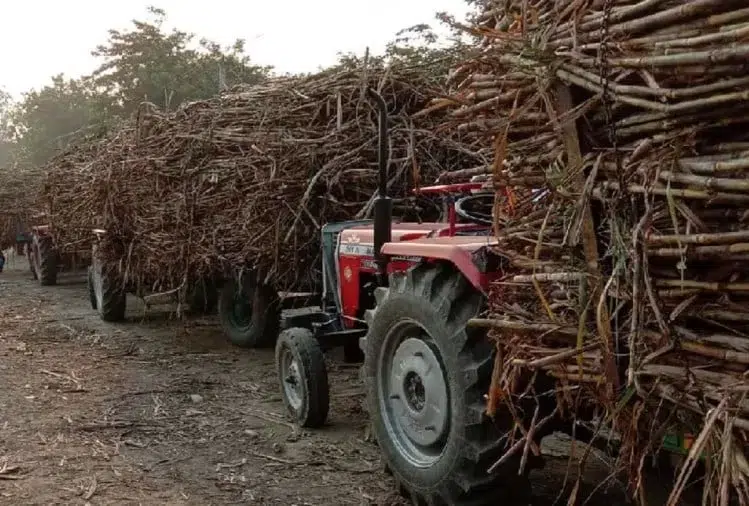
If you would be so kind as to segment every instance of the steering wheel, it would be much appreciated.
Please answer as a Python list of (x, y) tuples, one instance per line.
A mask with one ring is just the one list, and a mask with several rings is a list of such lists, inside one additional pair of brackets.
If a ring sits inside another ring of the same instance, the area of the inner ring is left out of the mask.
[(491, 210), (494, 202), (494, 194), (490, 193), (480, 193), (463, 197), (455, 201), (454, 206), (456, 214), (465, 220), (475, 224), (484, 225), (493, 225), (494, 221), (491, 212), (487, 214), (476, 209), (476, 207), (486, 208), (487, 205)]

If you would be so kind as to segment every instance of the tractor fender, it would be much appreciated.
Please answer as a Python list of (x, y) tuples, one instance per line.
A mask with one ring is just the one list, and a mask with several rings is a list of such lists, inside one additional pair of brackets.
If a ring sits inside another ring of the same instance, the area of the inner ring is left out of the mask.
[(491, 278), (479, 269), (474, 260), (474, 253), (488, 245), (486, 241), (473, 243), (459, 244), (452, 244), (442, 240), (438, 242), (428, 239), (411, 241), (393, 242), (383, 245), (381, 252), (391, 258), (398, 257), (405, 258), (411, 261), (418, 259), (423, 261), (436, 260), (444, 261), (453, 265), (456, 270), (461, 273), (470, 284), (481, 293), (485, 293)]

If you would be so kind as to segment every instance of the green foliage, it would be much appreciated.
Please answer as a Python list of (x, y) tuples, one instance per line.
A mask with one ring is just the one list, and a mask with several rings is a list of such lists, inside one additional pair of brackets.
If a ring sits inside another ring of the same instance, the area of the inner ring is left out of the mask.
[(149, 21), (134, 20), (132, 28), (124, 31), (110, 30), (107, 42), (99, 45), (91, 54), (104, 62), (91, 75), (75, 79), (67, 79), (61, 75), (53, 77), (51, 83), (37, 90), (30, 90), (13, 109), (3, 102), (5, 95), (0, 94), (0, 129), (13, 144), (14, 158), (27, 165), (37, 166), (45, 163), (57, 150), (62, 149), (81, 136), (101, 133), (132, 113), (146, 100), (164, 109), (172, 109), (184, 102), (208, 98), (217, 94), (221, 89), (242, 83), (256, 83), (267, 77), (271, 68), (252, 65), (244, 50), (244, 41), (238, 40), (226, 49), (211, 40), (202, 39), (196, 42), (194, 34), (176, 30), (165, 32), (166, 12), (152, 7), (148, 11), (153, 19)]
[(66, 79), (62, 74), (52, 78), (52, 82), (39, 90), (33, 90), (23, 95), (23, 99), (15, 108), (12, 115), (12, 137), (16, 144), (16, 158), (25, 164), (35, 166), (45, 163), (58, 149), (62, 149), (78, 137), (93, 131), (106, 128), (108, 117), (107, 103), (96, 93), (87, 79)]
[(120, 115), (133, 113), (141, 102), (148, 101), (164, 109), (173, 109), (181, 103), (210, 97), (218, 93), (223, 87), (243, 83), (256, 83), (266, 78), (269, 68), (251, 65), (249, 57), (244, 54), (244, 41), (238, 39), (231, 47), (223, 48), (215, 42), (203, 39), (193, 48), (195, 35), (175, 29), (167, 34), (163, 28), (166, 17), (165, 11), (151, 7), (148, 12), (155, 18), (151, 21), (133, 21), (134, 28), (126, 31), (110, 30), (107, 43), (97, 47), (92, 54), (105, 62), (90, 76), (94, 86), (113, 101), (114, 113)]
[[(387, 44), (383, 55), (369, 55), (369, 62), (404, 65), (423, 65), (428, 64), (434, 67), (437, 73), (444, 69), (445, 75), (448, 69), (460, 61), (469, 47), (462, 39), (462, 35), (458, 30), (452, 29), (450, 35), (446, 37), (441, 37), (437, 35), (431, 25), (422, 23), (400, 30), (392, 41)], [(350, 53), (338, 53), (338, 66), (346, 68), (361, 68), (365, 59), (362, 56)], [(450, 19), (440, 12), (437, 16), (444, 22)], [(445, 77), (436, 75), (435, 78)]]
[[(167, 17), (165, 11), (150, 6), (147, 20), (134, 20), (127, 30), (110, 30), (106, 41), (94, 49), (92, 55), (102, 62), (91, 75), (75, 79), (55, 76), (47, 86), (27, 92), (19, 104), (12, 105), (7, 94), (0, 91), (0, 168), (12, 159), (34, 166), (42, 165), (57, 151), (81, 136), (101, 133), (132, 113), (146, 100), (163, 109), (173, 109), (182, 103), (210, 97), (222, 90), (241, 83), (248, 84), (260, 82), (269, 75), (271, 68), (253, 65), (246, 53), (243, 39), (226, 48), (212, 41), (198, 38), (194, 34), (178, 30), (166, 31), (164, 27)], [(467, 49), (456, 29), (452, 31), (452, 36), (439, 38), (428, 24), (419, 24), (401, 31), (386, 47), (384, 54), (369, 57), (371, 63), (393, 63), (410, 65), (435, 64), (435, 79), (440, 79)], [(361, 56), (340, 53), (337, 67), (361, 68), (363, 61)], [(451, 20), (441, 13), (438, 18), (449, 25)]]
[(0, 88), (0, 170), (9, 164), (11, 160), (13, 145), (11, 137), (10, 118), (12, 111), (12, 103), (10, 94)]

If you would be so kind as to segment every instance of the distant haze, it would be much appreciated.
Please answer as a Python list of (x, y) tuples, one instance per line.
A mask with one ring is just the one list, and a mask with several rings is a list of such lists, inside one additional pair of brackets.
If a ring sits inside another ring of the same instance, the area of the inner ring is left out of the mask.
[(444, 11), (462, 17), (466, 10), (465, 0), (380, 0), (376, 2), (359, 0), (217, 0), (202, 1), (188, 0), (146, 1), (142, 0), (3, 0), (0, 4), (0, 85), (16, 97), (33, 87), (42, 87), (53, 74), (62, 73), (73, 78), (91, 72), (98, 64), (89, 52), (107, 39), (107, 30), (129, 28), (133, 19), (148, 20), (147, 6), (151, 5), (165, 10), (168, 17), (166, 29), (177, 28), (228, 45), (238, 38), (246, 39), (246, 53), (258, 64), (274, 66), (277, 72), (306, 72), (334, 63), (337, 51), (362, 53), (368, 45), (374, 53), (380, 52), (399, 30), (418, 23), (428, 23), (436, 28), (435, 12)]

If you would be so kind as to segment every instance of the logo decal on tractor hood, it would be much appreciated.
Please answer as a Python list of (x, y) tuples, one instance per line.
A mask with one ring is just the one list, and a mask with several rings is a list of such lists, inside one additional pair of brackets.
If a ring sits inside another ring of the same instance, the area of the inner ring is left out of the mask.
[(344, 269), (343, 274), (346, 281), (350, 281), (352, 278), (353, 274), (352, 269), (348, 266), (347, 265)]
[(341, 244), (339, 250), (340, 255), (361, 256), (374, 257), (374, 248), (372, 245), (352, 244)]

